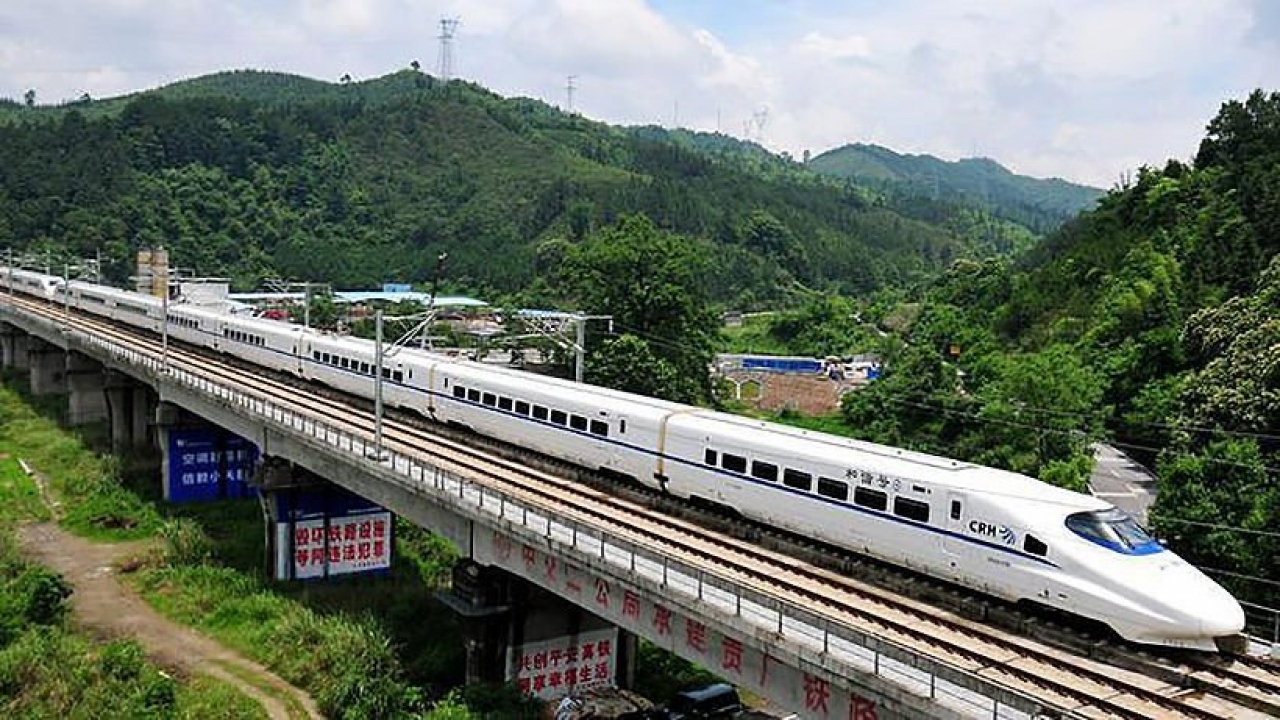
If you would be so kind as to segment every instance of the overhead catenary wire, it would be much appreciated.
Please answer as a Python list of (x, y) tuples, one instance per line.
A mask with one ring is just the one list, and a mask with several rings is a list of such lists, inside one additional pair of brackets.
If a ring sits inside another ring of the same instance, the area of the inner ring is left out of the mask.
[[(1183, 425), (1142, 421), (1129, 424), (1144, 427), (1152, 427), (1171, 430), (1252, 438), (1256, 439), (1280, 441), (1280, 435), (1262, 432), (1205, 427), (1201, 426)], [(1017, 402), (1016, 406), (1019, 413), (1040, 414), (1085, 418), (1093, 417), (1093, 414), (1083, 411), (1066, 410), (1038, 407), (1015, 401), (1010, 402)], [(928, 399), (928, 395), (916, 395), (915, 397)]]

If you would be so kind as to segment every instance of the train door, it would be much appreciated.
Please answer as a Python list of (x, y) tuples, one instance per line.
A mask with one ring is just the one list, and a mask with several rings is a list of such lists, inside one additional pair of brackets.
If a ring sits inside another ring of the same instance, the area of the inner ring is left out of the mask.
[(947, 497), (945, 532), (942, 536), (942, 553), (948, 574), (956, 578), (964, 577), (968, 572), (969, 544), (964, 540), (965, 528), (965, 519), (967, 515), (967, 496), (962, 492), (950, 491)]
[(634, 470), (628, 467), (627, 459), (624, 454), (627, 441), (627, 417), (623, 415), (615, 415), (610, 424), (609, 432), (613, 437), (615, 441), (608, 444), (609, 467), (622, 474), (636, 477)]

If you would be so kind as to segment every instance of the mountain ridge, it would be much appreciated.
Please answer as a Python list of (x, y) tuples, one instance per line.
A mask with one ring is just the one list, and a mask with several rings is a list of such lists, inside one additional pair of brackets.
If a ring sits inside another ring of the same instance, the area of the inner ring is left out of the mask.
[(1082, 211), (1093, 207), (1105, 191), (1058, 178), (1038, 178), (1014, 173), (991, 157), (973, 157), (950, 161), (926, 154), (903, 154), (876, 144), (853, 143), (826, 151), (810, 159), (808, 166), (816, 172), (869, 185), (893, 194), (924, 197), (986, 207), (1005, 219), (1024, 224), (1039, 232), (1049, 231)]

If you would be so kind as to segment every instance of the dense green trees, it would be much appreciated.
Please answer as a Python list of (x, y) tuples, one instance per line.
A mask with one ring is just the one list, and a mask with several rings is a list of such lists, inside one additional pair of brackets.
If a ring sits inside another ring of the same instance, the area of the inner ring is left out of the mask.
[(659, 229), (644, 216), (632, 216), (600, 231), (580, 245), (569, 246), (556, 271), (556, 281), (571, 303), (582, 312), (611, 315), (613, 327), (621, 334), (593, 351), (588, 381), (686, 402), (709, 399), (708, 367), (710, 363), (718, 320), (709, 308), (702, 278), (707, 264), (707, 249), (693, 241)]

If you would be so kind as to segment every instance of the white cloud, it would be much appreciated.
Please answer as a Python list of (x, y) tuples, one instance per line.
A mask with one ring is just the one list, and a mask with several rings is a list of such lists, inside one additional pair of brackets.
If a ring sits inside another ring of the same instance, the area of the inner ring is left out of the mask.
[(753, 115), (767, 108), (763, 139), (774, 149), (821, 151), (850, 141), (876, 142), (904, 152), (927, 152), (949, 157), (988, 155), (1022, 172), (1065, 176), (1106, 186), (1136, 165), (1192, 155), (1206, 123), (1224, 100), (1280, 83), (1280, 13), (1272, 0), (1055, 0), (1032, 3), (1010, 0), (905, 0), (891, 4), (869, 0), (804, 0), (746, 3), (705, 0), (693, 6), (665, 0), (6, 0), (0, 4), (0, 95), (15, 97), (35, 87), (42, 102), (125, 93), (199, 74), (244, 67), (282, 70), (330, 80), (378, 76), (417, 60), (429, 71), (436, 67), (440, 18), (461, 18), (454, 47), (454, 73), (505, 94), (530, 95), (561, 105), (568, 75), (577, 75), (576, 110), (608, 122), (670, 124), (678, 111), (681, 125), (740, 134)]
[(804, 54), (812, 55), (821, 61), (868, 60), (871, 56), (871, 43), (864, 35), (851, 35), (840, 38), (830, 37), (820, 32), (815, 31), (807, 34), (799, 40), (799, 51)]

